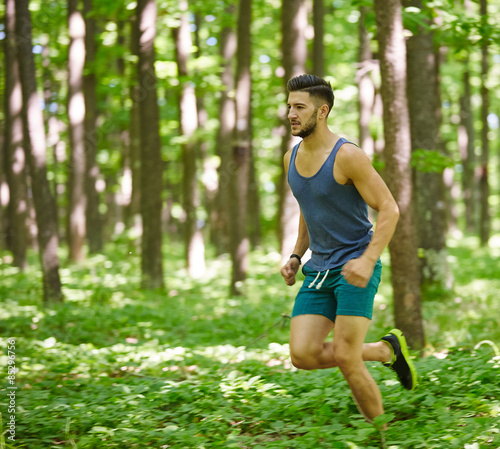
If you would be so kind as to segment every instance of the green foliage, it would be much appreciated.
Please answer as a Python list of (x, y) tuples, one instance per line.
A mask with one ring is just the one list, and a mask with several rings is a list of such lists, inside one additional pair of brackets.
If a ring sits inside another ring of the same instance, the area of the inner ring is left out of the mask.
[[(171, 244), (165, 248), (169, 265), (166, 292), (140, 292), (139, 261), (134, 254), (134, 243), (121, 238), (110, 247), (106, 256), (93, 256), (82, 266), (62, 270), (67, 303), (42, 306), (39, 275), (33, 268), (21, 274), (2, 261), (0, 295), (3, 305), (0, 326), (2, 336), (17, 339), (17, 448), (141, 448), (145, 447), (196, 448), (383, 448), (381, 433), (359, 415), (346, 383), (338, 370), (298, 371), (290, 365), (288, 353), (288, 318), (298, 285), (288, 289), (280, 279), (277, 253), (253, 253), (246, 298), (227, 298), (229, 260), (225, 257), (211, 260), (209, 274), (201, 281), (190, 280), (182, 267), (182, 248)], [(496, 425), (500, 415), (500, 360), (493, 347), (500, 341), (500, 331), (496, 318), (500, 312), (496, 293), (499, 288), (498, 248), (476, 250), (476, 240), (450, 241), (450, 261), (455, 275), (456, 295), (452, 300), (426, 302), (424, 309), (429, 356), (415, 360), (421, 383), (414, 393), (402, 389), (390, 370), (373, 362), (367, 366), (380, 386), (387, 413), (376, 420), (377, 427), (390, 423), (385, 435), (386, 446), (395, 449), (418, 448), (484, 448), (500, 446), (500, 435)], [(389, 284), (384, 281), (376, 300), (375, 317), (367, 340), (377, 340), (392, 324)], [(6, 348), (6, 338), (1, 338), (2, 348)], [(0, 359), (5, 367), (5, 350)], [(5, 396), (0, 406), (5, 411)]]
[(453, 166), (453, 162), (452, 158), (444, 155), (440, 152), (436, 150), (431, 150), (417, 149), (412, 152), (411, 159), (411, 166), (417, 169), (418, 171), (428, 173), (441, 173), (447, 168)]

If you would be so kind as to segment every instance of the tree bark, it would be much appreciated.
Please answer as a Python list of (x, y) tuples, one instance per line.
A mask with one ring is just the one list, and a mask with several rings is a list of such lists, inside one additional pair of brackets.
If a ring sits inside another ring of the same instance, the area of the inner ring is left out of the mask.
[[(489, 127), (488, 123), (489, 103), (489, 93), (487, 85), (488, 69), (488, 36), (483, 36), (481, 47), (481, 108), (481, 121), (482, 125), (481, 132), (481, 139), (482, 147), (480, 163), (481, 163), (479, 183), (480, 197), (480, 233), (480, 241), (482, 246), (487, 246), (490, 236), (491, 220), (489, 206), (489, 196), (490, 192), (488, 171), (489, 155), (489, 146), (488, 137)], [(480, 0), (480, 11), (483, 25), (487, 25), (487, 6), (488, 8), (487, 0)], [(485, 31), (486, 33), (486, 26), (484, 26)]]
[[(232, 62), (236, 51), (236, 35), (232, 27), (228, 26), (222, 30), (220, 40), (220, 55), (222, 59), (222, 67), (221, 80), (226, 89), (221, 92), (218, 115), (219, 121), (219, 127), (217, 136), (216, 153), (220, 160), (220, 164), (218, 168), (218, 184), (215, 205), (211, 220), (211, 239), (215, 246), (218, 254), (229, 251), (229, 217), (230, 213), (229, 200), (229, 180), (231, 175), (232, 147), (232, 140), (235, 124), (234, 86), (235, 78)], [(227, 14), (234, 14), (234, 7), (232, 6), (227, 9)]]
[(198, 227), (196, 211), (199, 201), (196, 172), (197, 151), (197, 144), (194, 138), (194, 134), (198, 127), (198, 115), (195, 90), (193, 84), (190, 80), (187, 65), (192, 47), (192, 42), (187, 13), (188, 9), (187, 0), (180, 0), (179, 5), (182, 13), (180, 27), (173, 30), (176, 50), (176, 58), (181, 89), (179, 106), (181, 133), (185, 140), (181, 145), (182, 149), (183, 175), (183, 206), (186, 217), (184, 227), (184, 234), (186, 261), (186, 266), (190, 275), (195, 278), (201, 277), (205, 272), (205, 247), (202, 233)]
[(255, 163), (255, 158), (253, 152), (250, 161), (249, 172), (248, 199), (247, 216), (248, 220), (247, 227), (250, 244), (252, 248), (256, 248), (261, 245), (262, 241), (261, 218), (261, 211), (258, 178)]
[(96, 31), (95, 20), (92, 16), (93, 0), (83, 0), (84, 8), (85, 34), (85, 73), (83, 77), (83, 88), (85, 104), (85, 116), (84, 125), (85, 137), (84, 141), (85, 145), (85, 192), (87, 200), (86, 203), (86, 233), (90, 253), (95, 254), (103, 249), (102, 220), (99, 211), (99, 195), (97, 191), (96, 186), (99, 174), (99, 167), (96, 160), (98, 136), (97, 125), (97, 103), (96, 86), (95, 63), (96, 48), (95, 35)]
[(15, 0), (6, 0), (5, 21), (5, 37), (4, 41), (5, 59), (5, 140), (4, 144), (5, 156), (5, 172), (9, 187), (10, 196), (8, 213), (9, 219), (8, 236), (7, 240), (13, 255), (13, 265), (23, 270), (28, 265), (26, 256), (28, 243), (27, 227), (28, 209), (28, 199), (26, 179), (26, 166), (23, 145), (22, 92), (15, 36), (15, 25), (16, 21), (15, 12)]
[(249, 242), (247, 226), (248, 191), (250, 171), (250, 160), (252, 156), (251, 102), (251, 36), (250, 29), (252, 10), (252, 0), (240, 0), (239, 5), (237, 33), (237, 62), (235, 86), (235, 96), (236, 124), (234, 131), (234, 144), (232, 150), (232, 161), (234, 170), (231, 171), (230, 184), (230, 241), (232, 264), (231, 295), (241, 294), (240, 283), (247, 277)]
[(462, 185), (463, 197), (465, 208), (465, 226), (467, 231), (473, 233), (476, 229), (476, 214), (477, 192), (475, 180), (475, 172), (476, 156), (474, 150), (474, 132), (473, 113), (471, 103), (471, 92), (469, 62), (468, 55), (464, 65), (465, 67), (463, 78), (463, 94), (460, 98), (460, 124), (458, 132), (458, 141), (463, 170), (462, 177)]
[(389, 246), (391, 258), (392, 282), (394, 294), (394, 309), (396, 325), (403, 331), (410, 345), (417, 350), (424, 346), (424, 333), (421, 309), (421, 300), (417, 245), (417, 238), (413, 213), (411, 172), (410, 165), (411, 148), (409, 116), (406, 95), (406, 52), (403, 32), (400, 0), (375, 0), (375, 12), (377, 25), (382, 83), (381, 89), (384, 111), (383, 115), (384, 121), (385, 151), (386, 168), (385, 173), (387, 183), (397, 201), (400, 211), (400, 219), (394, 236)]
[[(130, 92), (131, 102), (129, 136), (129, 148), (128, 152), (130, 160), (130, 164), (132, 180), (131, 182), (132, 186), (131, 201), (125, 213), (126, 217), (130, 217), (135, 222), (134, 218), (140, 216), (141, 193), (141, 169), (140, 156), (141, 152), (140, 131), (139, 96), (139, 87), (136, 80), (130, 79)], [(137, 16), (131, 17), (131, 31), (130, 50), (131, 54), (138, 57), (139, 52), (138, 47), (139, 40), (138, 35)]]
[(325, 15), (324, 0), (313, 0), (313, 26), (314, 30), (313, 51), (313, 72), (316, 76), (323, 77), (325, 76), (324, 40), (324, 17)]
[(28, 6), (29, 0), (16, 0), (16, 31), (23, 99), (23, 115), (24, 127), (28, 130), (28, 134), (25, 138), (25, 150), (31, 176), (33, 196), (36, 213), (38, 232), (39, 254), (41, 262), (43, 279), (43, 296), (44, 302), (53, 301), (63, 301), (59, 272), (58, 241), (55, 204), (47, 178), (46, 163), (46, 142), (43, 118), (36, 87), (36, 79), (34, 59), (32, 51), (32, 37), (31, 18)]
[[(304, 0), (283, 0), (282, 13), (282, 51), (283, 65), (285, 72), (285, 88), (289, 78), (305, 73), (305, 65), (307, 57), (307, 47), (304, 33), (307, 25), (307, 10)], [(281, 172), (278, 189), (279, 193), (278, 218), (278, 235), (282, 259), (286, 261), (293, 250), (297, 238), (300, 210), (298, 204), (291, 191), (287, 181), (284, 167)], [(281, 152), (282, 156), (296, 143), (301, 140), (291, 136), (290, 128), (285, 105), (284, 104), (279, 114), (283, 125), (283, 136), (281, 144)]]
[(84, 134), (85, 104), (83, 93), (83, 71), (85, 60), (85, 24), (81, 13), (78, 9), (78, 0), (68, 0), (68, 25), (70, 41), (68, 59), (68, 100), (67, 104), (68, 116), (69, 152), (68, 181), (67, 241), (69, 252), (68, 257), (70, 261), (80, 261), (84, 258), (83, 247), (86, 234), (86, 224), (85, 211), (86, 207), (85, 184), (85, 157)]
[[(432, 32), (425, 30), (422, 26), (418, 27), (407, 41), (407, 67), (408, 99), (410, 119), (412, 151), (422, 150), (443, 152), (439, 130), (441, 119), (438, 80), (438, 64), (434, 47), (434, 37)], [(418, 246), (421, 251), (421, 280), (424, 291), (435, 291), (440, 292), (450, 288), (450, 273), (447, 261), (446, 236), (447, 232), (446, 202), (445, 198), (443, 172), (422, 172), (417, 165), (415, 172), (414, 186), (418, 235)], [(415, 7), (426, 13), (426, 9), (422, 0), (405, 0), (405, 6)], [(431, 21), (430, 17), (426, 22), (430, 27)]]
[(374, 153), (374, 141), (370, 131), (370, 120), (373, 109), (375, 97), (375, 87), (371, 75), (371, 71), (374, 66), (372, 53), (370, 47), (370, 41), (367, 28), (365, 24), (368, 7), (362, 5), (360, 8), (359, 29), (358, 27), (359, 34), (358, 69), (356, 79), (358, 85), (359, 129), (359, 140), (361, 148), (371, 157)]
[(159, 115), (156, 85), (156, 76), (154, 67), (155, 59), (155, 53), (154, 42), (156, 35), (157, 6), (155, 0), (137, 0), (137, 21), (138, 31), (137, 36), (139, 40), (138, 83), (141, 143), (141, 211), (143, 231), (141, 249), (142, 286), (149, 289), (163, 288), (162, 239), (161, 215), (162, 211), (162, 177), (163, 163), (161, 157), (161, 153), (159, 129)]

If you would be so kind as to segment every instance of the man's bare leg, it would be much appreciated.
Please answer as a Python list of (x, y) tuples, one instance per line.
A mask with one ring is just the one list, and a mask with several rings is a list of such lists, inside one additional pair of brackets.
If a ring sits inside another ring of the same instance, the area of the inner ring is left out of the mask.
[[(291, 327), (290, 346), (292, 361), (297, 368), (304, 369), (321, 369), (337, 367), (333, 346), (333, 341), (325, 341), (331, 331), (334, 327), (334, 323), (327, 318), (321, 315), (299, 315), (291, 319)], [(391, 357), (391, 351), (386, 343), (380, 341), (375, 343), (363, 343), (362, 348), (362, 359), (365, 361), (378, 361), (384, 363), (388, 362)]]
[(324, 341), (334, 326), (332, 321), (321, 315), (300, 315), (292, 318), (290, 344), (291, 356), (293, 365), (301, 369), (322, 369), (338, 366), (346, 379), (358, 405), (365, 417), (371, 420), (383, 413), (382, 398), (378, 387), (366, 367), (363, 361), (374, 361), (387, 362), (391, 356), (390, 348), (383, 342), (364, 344), (364, 340), (370, 323), (369, 319), (363, 317), (337, 316), (334, 339), (333, 343)]

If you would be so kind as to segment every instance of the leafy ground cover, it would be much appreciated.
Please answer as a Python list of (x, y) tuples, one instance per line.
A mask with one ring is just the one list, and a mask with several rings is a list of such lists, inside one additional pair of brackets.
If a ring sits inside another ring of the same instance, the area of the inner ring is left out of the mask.
[[(90, 257), (84, 266), (63, 269), (66, 303), (44, 307), (40, 302), (40, 274), (33, 268), (22, 274), (8, 266), (8, 254), (1, 255), (1, 366), (7, 366), (7, 339), (16, 339), (16, 443), (9, 442), (7, 433), (7, 394), (0, 395), (3, 427), (0, 448), (250, 448), (500, 448), (500, 368), (499, 339), (500, 242), (494, 241), (490, 249), (478, 249), (474, 238), (450, 242), (450, 261), (456, 282), (452, 294), (423, 301), (428, 348), (422, 356), (415, 354), (421, 385), (412, 393), (401, 388), (391, 371), (375, 362), (368, 367), (382, 390), (386, 411), (379, 424), (390, 420), (384, 443), (380, 432), (359, 415), (339, 370), (299, 371), (291, 366), (288, 356), (288, 317), (298, 285), (288, 289), (280, 278), (277, 254), (254, 253), (246, 298), (227, 298), (229, 260), (212, 258), (208, 275), (199, 281), (190, 280), (182, 268), (181, 248), (171, 244), (166, 249), (167, 292), (146, 292), (139, 290), (139, 262), (127, 241), (116, 241), (106, 255)], [(387, 274), (376, 300), (375, 317), (367, 340), (374, 341), (393, 326), (389, 279)]]

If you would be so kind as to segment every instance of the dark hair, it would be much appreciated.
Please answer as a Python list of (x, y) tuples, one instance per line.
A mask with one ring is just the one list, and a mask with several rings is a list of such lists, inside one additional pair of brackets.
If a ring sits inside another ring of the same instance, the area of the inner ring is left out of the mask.
[(287, 88), (288, 92), (299, 91), (308, 92), (312, 98), (318, 101), (323, 101), (328, 105), (330, 113), (334, 103), (334, 97), (333, 90), (329, 82), (317, 76), (309, 74), (303, 74), (290, 79), (287, 84)]

